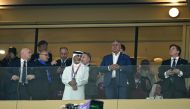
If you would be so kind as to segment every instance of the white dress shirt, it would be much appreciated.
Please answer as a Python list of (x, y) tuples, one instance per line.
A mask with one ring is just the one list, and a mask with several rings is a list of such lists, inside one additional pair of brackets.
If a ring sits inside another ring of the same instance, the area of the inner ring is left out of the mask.
[[(20, 75), (19, 82), (22, 83), (23, 81), (22, 82), (23, 73), (24, 61), (26, 62), (26, 68), (25, 66), (26, 70), (25, 68), (26, 72), (27, 73), (27, 60), (25, 60), (21, 58), (20, 61), (21, 59), (20, 63), (21, 61), (20, 66), (21, 64), (20, 71)], [(26, 82), (27, 83), (28, 83), (27, 79)], [(27, 75), (26, 73), (26, 77)]]
[[(175, 58), (175, 64), (176, 66), (179, 59), (179, 57), (171, 57), (171, 61), (170, 66), (171, 68), (172, 66)], [(178, 75), (179, 77), (183, 76), (183, 72), (181, 70), (180, 73)], [(164, 74), (165, 78), (168, 78), (170, 76), (166, 74), (166, 71)]]
[(174, 62), (174, 58), (175, 60), (175, 64), (176, 66), (179, 58), (180, 57), (171, 57), (171, 62), (170, 64), (171, 68)]
[[(114, 53), (112, 53), (113, 59), (113, 64), (117, 64), (118, 58), (119, 58), (120, 52), (116, 54)], [(112, 78), (115, 78), (116, 76), (116, 70), (113, 70), (112, 73)]]

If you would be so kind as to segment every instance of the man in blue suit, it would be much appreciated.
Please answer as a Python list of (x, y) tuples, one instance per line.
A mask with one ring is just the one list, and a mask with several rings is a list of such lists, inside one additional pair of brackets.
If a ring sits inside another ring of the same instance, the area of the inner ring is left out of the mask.
[(101, 64), (101, 68), (100, 68), (102, 73), (104, 73), (104, 82), (106, 98), (109, 99), (123, 99), (128, 98), (127, 90), (129, 85), (128, 78), (131, 73), (131, 69), (130, 67), (131, 63), (130, 61), (130, 57), (125, 54), (119, 51), (121, 51), (121, 43), (117, 41), (114, 41), (112, 44), (112, 54), (111, 54), (104, 56), (103, 60)]

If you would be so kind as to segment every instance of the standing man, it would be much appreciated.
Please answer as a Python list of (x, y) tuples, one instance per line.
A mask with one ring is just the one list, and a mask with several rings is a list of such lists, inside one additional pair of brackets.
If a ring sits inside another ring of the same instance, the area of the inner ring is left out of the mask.
[(112, 54), (111, 54), (104, 56), (104, 57), (101, 64), (101, 68), (100, 68), (102, 73), (106, 73), (104, 75), (104, 82), (106, 98), (109, 99), (123, 99), (128, 98), (128, 93), (127, 91), (129, 82), (128, 81), (128, 75), (130, 75), (131, 71), (129, 64), (131, 66), (130, 57), (125, 54), (124, 55), (121, 51), (121, 43), (118, 41), (114, 41), (112, 44)]
[(9, 67), (12, 62), (19, 59), (17, 56), (17, 49), (14, 47), (10, 47), (8, 50), (8, 52), (6, 56), (5, 57), (1, 62), (2, 67)]
[(187, 90), (185, 84), (185, 78), (189, 77), (190, 74), (189, 73), (186, 68), (188, 64), (188, 61), (184, 59), (180, 58), (181, 50), (180, 46), (179, 46), (175, 44), (171, 44), (169, 48), (170, 59), (163, 61), (159, 69), (159, 75), (158, 73), (159, 78), (163, 79), (162, 89), (163, 97), (166, 98), (183, 98), (187, 97)]
[(56, 73), (53, 74), (54, 79), (52, 87), (53, 91), (53, 93), (51, 99), (56, 99), (60, 100), (62, 99), (65, 86), (62, 82), (62, 79), (61, 79), (63, 71), (65, 68), (66, 67), (71, 65), (72, 63), (72, 59), (68, 57), (69, 52), (67, 47), (61, 47), (60, 50), (60, 59), (59, 59), (56, 61), (51, 62), (53, 63), (53, 65), (57, 66), (56, 70), (57, 69)]
[(81, 63), (87, 66), (90, 66), (91, 58), (91, 57), (90, 53), (84, 52), (82, 55), (81, 59)]
[(85, 89), (85, 99), (96, 99), (98, 97), (98, 93), (96, 92), (98, 92), (96, 84), (98, 72), (97, 67), (90, 64), (91, 60), (91, 54), (87, 52), (84, 52), (82, 55), (81, 59), (81, 63), (89, 67), (89, 73), (88, 84), (86, 84)]
[(85, 99), (85, 84), (89, 83), (88, 82), (89, 71), (89, 67), (86, 66), (80, 63), (81, 61), (82, 52), (78, 51), (75, 51), (73, 54), (73, 62), (71, 66), (66, 67), (64, 71), (63, 70), (62, 81), (65, 85), (65, 87), (63, 97), (62, 99), (65, 100), (81, 100)]
[(56, 66), (67, 67), (65, 66), (70, 66), (72, 63), (72, 59), (68, 57), (69, 52), (67, 47), (61, 47), (60, 50), (60, 59), (57, 60), (56, 63), (57, 61)]
[(52, 80), (51, 64), (47, 62), (49, 58), (49, 56), (48, 51), (44, 50), (40, 52), (38, 60), (36, 60), (34, 64), (35, 64), (35, 75), (36, 73), (35, 77), (37, 77), (33, 80), (30, 88), (33, 101), (34, 100), (45, 100), (49, 99), (50, 95)]
[[(47, 51), (48, 49), (48, 42), (44, 40), (41, 40), (38, 44), (38, 53), (32, 55), (31, 60), (31, 61), (35, 61), (39, 59), (39, 56), (40, 52), (45, 51), (43, 50)], [(48, 57), (49, 56), (47, 63), (51, 63), (52, 61), (52, 55), (49, 51), (48, 53)]]
[(33, 66), (29, 61), (31, 57), (31, 50), (28, 48), (23, 48), (20, 53), (21, 58), (16, 60), (11, 63), (10, 68), (9, 79), (8, 83), (9, 81), (7, 92), (8, 99), (14, 100), (18, 99), (19, 100), (29, 100), (30, 98), (28, 87), (29, 84), (30, 86), (30, 81), (34, 79), (35, 79), (35, 75), (34, 75), (32, 70), (29, 67)]

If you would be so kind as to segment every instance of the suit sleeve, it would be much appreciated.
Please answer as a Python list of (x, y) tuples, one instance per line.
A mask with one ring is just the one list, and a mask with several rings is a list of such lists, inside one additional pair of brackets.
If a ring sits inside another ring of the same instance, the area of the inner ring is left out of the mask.
[(101, 63), (99, 70), (99, 72), (104, 73), (109, 72), (110, 71), (108, 67), (109, 65), (106, 64), (106, 58), (105, 55)]
[(164, 60), (158, 70), (159, 71), (158, 76), (160, 79), (165, 79), (165, 74), (164, 74), (167, 70), (166, 66), (167, 68), (168, 66), (164, 64)]
[(126, 73), (127, 72), (129, 74), (133, 73), (132, 72), (132, 67), (130, 59), (128, 56), (125, 56), (124, 61), (125, 59), (125, 64), (123, 65), (121, 65), (119, 70), (122, 72)]
[(19, 67), (15, 67), (17, 66), (17, 62), (15, 62), (17, 61), (13, 62), (9, 65), (8, 72), (9, 72), (7, 76), (10, 80), (11, 79), (13, 75), (21, 76), (18, 74), (20, 74)]
[(183, 65), (179, 67), (181, 68), (179, 68), (180, 70), (183, 74), (182, 78), (183, 77), (187, 78), (190, 77), (190, 71), (189, 73), (190, 70), (188, 65), (188, 61), (184, 60), (183, 61)]

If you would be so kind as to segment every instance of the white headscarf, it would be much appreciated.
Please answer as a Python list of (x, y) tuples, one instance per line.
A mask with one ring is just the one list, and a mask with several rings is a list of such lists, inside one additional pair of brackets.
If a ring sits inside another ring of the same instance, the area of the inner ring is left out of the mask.
[(73, 60), (74, 56), (78, 55), (82, 55), (84, 53), (81, 51), (74, 51), (73, 53), (72, 60), (72, 64), (74, 64), (74, 62), (73, 61), (75, 60)]

